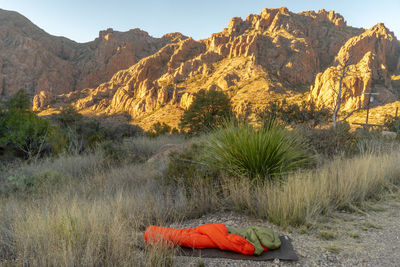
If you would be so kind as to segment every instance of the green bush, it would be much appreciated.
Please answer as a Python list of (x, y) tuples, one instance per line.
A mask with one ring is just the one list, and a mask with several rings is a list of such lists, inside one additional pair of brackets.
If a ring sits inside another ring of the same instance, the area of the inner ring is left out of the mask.
[(385, 117), (384, 122), (384, 124), (389, 131), (396, 132), (398, 135), (399, 138), (400, 134), (400, 117), (395, 117), (387, 114)]
[(128, 149), (122, 144), (118, 142), (108, 140), (102, 142), (97, 145), (96, 149), (99, 149), (102, 154), (102, 163), (115, 165), (119, 165), (136, 162), (142, 161), (142, 157), (136, 154), (136, 152)]
[(144, 133), (143, 129), (139, 126), (125, 123), (104, 123), (102, 124), (101, 125), (101, 133), (104, 135), (105, 139), (117, 141), (117, 140), (121, 140), (122, 138), (133, 137), (142, 136)]
[(48, 135), (46, 139), (47, 142), (50, 147), (51, 153), (52, 155), (56, 155), (66, 150), (68, 144), (68, 140), (67, 136), (63, 133), (62, 133), (60, 129), (56, 127), (50, 127), (49, 130)]
[(382, 130), (370, 130), (362, 128), (358, 128), (355, 132), (357, 152), (363, 154), (376, 154), (385, 153), (394, 149), (394, 148), (398, 148), (399, 143), (398, 140), (394, 139), (387, 138), (382, 135)]
[[(34, 156), (40, 156), (46, 149), (50, 150), (52, 149), (50, 139), (54, 139), (58, 134), (57, 129), (53, 128), (46, 120), (38, 117), (35, 113), (30, 110), (30, 104), (29, 99), (23, 90), (19, 90), (4, 107), (0, 108), (0, 146), (5, 147), (10, 147), (22, 153), (24, 157), (30, 158)], [(58, 146), (54, 151), (61, 149)]]
[(2, 193), (19, 192), (29, 192), (44, 193), (49, 191), (53, 189), (60, 184), (62, 180), (60, 174), (56, 172), (48, 171), (40, 172), (31, 175), (23, 174), (21, 173), (8, 176), (5, 182), (2, 187)]
[(95, 135), (90, 136), (87, 140), (87, 147), (91, 148), (92, 149), (96, 147), (96, 145), (106, 140), (105, 139), (105, 138), (103, 134), (100, 133)]
[(159, 122), (155, 122), (157, 123), (154, 123), (146, 134), (146, 136), (153, 138), (158, 136), (160, 135), (167, 134), (171, 132), (171, 127), (167, 124), (163, 122), (162, 124)]
[(61, 110), (59, 114), (56, 114), (52, 115), (53, 120), (61, 127), (63, 128), (67, 128), (76, 127), (76, 125), (84, 118), (81, 114), (77, 112), (73, 106), (67, 106)]
[(210, 182), (215, 181), (219, 174), (219, 170), (215, 170), (211, 169), (208, 165), (203, 162), (202, 157), (204, 153), (204, 144), (200, 142), (198, 143), (192, 143), (181, 152), (179, 153), (171, 153), (169, 156), (170, 161), (165, 175), (165, 181), (168, 183), (172, 183), (184, 185), (185, 188), (192, 188), (197, 181), (195, 180), (200, 180), (204, 182), (208, 181)]
[(350, 127), (348, 123), (344, 122), (339, 124), (334, 129), (333, 127), (326, 129), (317, 129), (306, 126), (302, 126), (295, 128), (295, 133), (300, 136), (302, 136), (309, 147), (316, 154), (324, 155), (329, 158), (338, 155), (352, 155), (356, 153), (357, 149), (357, 139), (354, 133), (350, 133)]
[(295, 103), (290, 105), (285, 99), (281, 101), (272, 102), (262, 111), (257, 114), (259, 119), (264, 120), (273, 117), (277, 119), (281, 123), (287, 125), (306, 124), (312, 127), (315, 127), (329, 121), (331, 117), (330, 111), (326, 109), (318, 109), (313, 102), (308, 102), (304, 101), (299, 105)]
[(248, 176), (252, 179), (259, 178), (273, 179), (310, 163), (311, 159), (299, 138), (284, 128), (278, 125), (274, 122), (269, 123), (266, 127), (262, 127), (258, 130), (248, 124), (227, 122), (224, 128), (218, 130), (211, 135), (206, 143), (205, 149), (207, 162), (216, 168), (225, 170), (233, 174), (240, 174)]
[(6, 108), (9, 110), (20, 111), (25, 111), (25, 112), (30, 110), (30, 101), (29, 97), (23, 89), (20, 89), (12, 96), (6, 105)]
[(92, 149), (99, 143), (105, 141), (114, 141), (119, 142), (125, 137), (130, 137), (144, 134), (143, 131), (139, 126), (127, 124), (115, 123), (108, 122), (102, 117), (85, 117), (76, 111), (73, 107), (69, 106), (61, 110), (60, 114), (54, 114), (49, 118), (58, 128), (63, 129), (63, 133), (66, 137), (69, 150), (74, 151), (81, 152), (88, 148)]
[(190, 135), (197, 135), (201, 133), (209, 130), (217, 126), (222, 119), (230, 117), (232, 114), (232, 110), (229, 98), (222, 92), (214, 90), (207, 91), (203, 89), (194, 95), (194, 101), (192, 105), (183, 113), (179, 126), (181, 132), (186, 133)]

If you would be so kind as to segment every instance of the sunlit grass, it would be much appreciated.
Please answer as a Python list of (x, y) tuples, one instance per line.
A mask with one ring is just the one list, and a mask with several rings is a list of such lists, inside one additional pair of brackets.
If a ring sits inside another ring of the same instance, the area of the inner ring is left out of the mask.
[[(152, 224), (163, 225), (180, 222), (185, 219), (198, 217), (208, 212), (215, 212), (221, 210), (234, 210), (263, 219), (268, 219), (278, 225), (302, 225), (317, 217), (338, 209), (358, 210), (363, 209), (366, 200), (377, 199), (389, 191), (396, 192), (400, 177), (400, 153), (396, 151), (380, 155), (368, 154), (350, 159), (336, 159), (317, 169), (293, 173), (276, 183), (256, 180), (251, 184), (247, 177), (232, 179), (231, 175), (222, 175), (213, 183), (207, 182), (194, 175), (191, 185), (166, 185), (150, 165), (129, 163), (121, 166), (114, 166), (107, 164), (98, 164), (104, 155), (98, 152), (84, 155), (66, 155), (53, 159), (45, 159), (34, 164), (17, 166), (10, 172), (14, 175), (24, 173), (27, 177), (41, 173), (57, 173), (62, 179), (53, 179), (51, 183), (34, 183), (29, 191), (16, 187), (14, 191), (0, 193), (0, 265), (59, 266), (104, 266), (171, 266), (174, 261), (174, 250), (152, 247), (143, 247), (142, 235), (146, 227)], [(149, 147), (143, 143), (143, 150), (153, 150), (153, 144), (146, 140)], [(4, 181), (7, 177), (2, 176), (0, 186), (4, 185)], [(47, 179), (52, 175), (44, 175), (41, 179)], [(165, 138), (164, 143), (170, 143), (171, 139)], [(163, 142), (158, 141), (157, 147), (161, 147)]]

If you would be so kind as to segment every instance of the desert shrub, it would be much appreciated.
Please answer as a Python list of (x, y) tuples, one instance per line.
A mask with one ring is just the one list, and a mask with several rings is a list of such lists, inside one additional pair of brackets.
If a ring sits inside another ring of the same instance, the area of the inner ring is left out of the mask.
[(23, 89), (20, 89), (14, 94), (6, 104), (6, 109), (16, 111), (26, 111), (30, 110), (30, 101), (29, 97)]
[(138, 156), (144, 161), (148, 159), (160, 150), (161, 147), (167, 144), (182, 144), (184, 141), (184, 137), (180, 135), (162, 135), (152, 138), (145, 136), (140, 136), (128, 138), (124, 139), (122, 144), (126, 150), (130, 151), (134, 153)]
[(183, 185), (186, 188), (191, 188), (198, 182), (210, 183), (214, 181), (218, 178), (219, 174), (219, 170), (212, 169), (206, 164), (203, 161), (202, 155), (204, 154), (204, 142), (194, 142), (187, 146), (182, 152), (176, 153), (171, 153), (169, 156), (170, 161), (165, 174), (165, 182), (170, 183)]
[(366, 154), (379, 154), (384, 153), (391, 150), (399, 144), (397, 140), (393, 140), (383, 137), (381, 130), (370, 130), (362, 128), (358, 128), (355, 132), (356, 143), (357, 153)]
[(21, 152), (24, 157), (31, 158), (34, 156), (39, 156), (46, 152), (50, 152), (57, 153), (63, 150), (63, 142), (59, 131), (50, 125), (48, 121), (38, 117), (35, 113), (30, 110), (30, 104), (29, 99), (23, 90), (19, 90), (2, 109), (0, 107), (0, 146), (6, 147), (4, 146), (10, 147)]
[(63, 153), (54, 157), (44, 157), (34, 162), (24, 162), (19, 165), (15, 165), (6, 172), (6, 176), (18, 176), (21, 174), (29, 177), (33, 176), (37, 173), (53, 172), (62, 174), (63, 177), (70, 177), (77, 180), (81, 180), (88, 175), (92, 175), (95, 173), (100, 172), (104, 169), (109, 167), (109, 165), (104, 164), (104, 153), (99, 149), (89, 153), (73, 154)]
[(103, 142), (98, 144), (97, 150), (98, 149), (99, 149), (103, 155), (102, 161), (103, 159), (104, 163), (106, 163), (114, 165), (120, 165), (124, 163), (126, 164), (127, 163), (131, 162), (140, 161), (140, 157), (133, 151), (128, 149), (120, 143), (111, 141), (105, 141)]
[(1, 193), (20, 192), (27, 193), (32, 192), (43, 193), (46, 191), (51, 190), (61, 182), (61, 176), (59, 173), (51, 171), (43, 171), (45, 172), (40, 172), (30, 175), (22, 173), (17, 173), (13, 175), (8, 176), (2, 187)]
[(5, 146), (9, 145), (21, 151), (28, 157), (35, 155), (41, 152), (49, 131), (50, 126), (48, 122), (38, 117), (34, 114), (30, 112), (17, 112), (9, 111), (9, 113), (5, 116), (5, 120), (3, 126), (6, 129), (0, 133), (0, 143)]
[(139, 126), (127, 124), (115, 123), (106, 122), (103, 117), (84, 117), (71, 106), (69, 106), (61, 110), (60, 114), (54, 114), (48, 119), (61, 129), (63, 129), (63, 133), (67, 139), (67, 146), (70, 152), (75, 151), (81, 152), (88, 148), (92, 149), (99, 143), (107, 140), (114, 141), (120, 141), (124, 138), (140, 135), (144, 132)]
[(230, 117), (232, 114), (232, 110), (229, 98), (222, 92), (214, 90), (207, 91), (203, 89), (194, 95), (194, 101), (190, 107), (183, 113), (179, 126), (182, 133), (186, 133), (190, 135), (197, 135), (202, 132), (207, 131), (218, 125), (221, 119)]
[(305, 126), (296, 127), (295, 132), (297, 135), (302, 136), (310, 148), (315, 154), (319, 154), (328, 157), (332, 157), (336, 155), (353, 155), (357, 150), (357, 140), (355, 134), (350, 132), (350, 127), (348, 123), (344, 122), (339, 124), (334, 128), (333, 127), (326, 129), (318, 129)]
[(125, 123), (105, 123), (101, 125), (101, 134), (103, 134), (105, 138), (105, 139), (112, 140), (120, 140), (124, 138), (140, 136), (142, 136), (144, 132), (142, 128), (136, 125), (129, 124)]
[(281, 123), (287, 125), (306, 124), (312, 127), (315, 127), (329, 121), (331, 117), (330, 111), (323, 108), (319, 109), (315, 106), (314, 102), (309, 102), (303, 101), (300, 105), (295, 103), (290, 104), (285, 100), (279, 101), (271, 102), (266, 108), (257, 114), (259, 119), (264, 120), (269, 118), (274, 117)]
[(269, 123), (266, 127), (262, 127), (258, 130), (248, 124), (230, 122), (226, 122), (223, 128), (215, 131), (206, 142), (206, 161), (212, 166), (216, 168), (225, 170), (233, 174), (239, 174), (246, 175), (252, 179), (259, 178), (273, 179), (283, 174), (288, 173), (300, 167), (310, 163), (311, 159), (302, 142), (298, 137), (274, 122)]
[(56, 155), (65, 151), (67, 147), (68, 142), (68, 138), (67, 137), (59, 128), (55, 127), (50, 127), (49, 130), (48, 135), (46, 139), (47, 142), (52, 155)]
[(67, 128), (72, 127), (82, 120), (83, 116), (78, 112), (76, 110), (73, 106), (67, 106), (61, 110), (59, 114), (55, 114), (51, 117), (53, 121), (54, 121), (59, 125), (64, 128)]
[(161, 123), (160, 122), (156, 122), (151, 126), (149, 130), (146, 134), (146, 136), (151, 137), (151, 138), (156, 137), (160, 135), (167, 134), (171, 132), (171, 127), (167, 124), (165, 122)]
[(87, 140), (87, 146), (88, 148), (92, 148), (93, 149), (97, 144), (102, 142), (105, 141), (105, 138), (103, 134), (100, 133), (95, 135), (90, 136)]
[(384, 122), (384, 124), (389, 131), (396, 132), (398, 135), (399, 137), (400, 133), (400, 117), (395, 117), (387, 114), (385, 117)]

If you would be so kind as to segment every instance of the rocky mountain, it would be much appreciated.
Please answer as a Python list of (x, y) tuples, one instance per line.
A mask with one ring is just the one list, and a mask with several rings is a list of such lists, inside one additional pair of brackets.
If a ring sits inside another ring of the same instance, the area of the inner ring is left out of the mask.
[[(400, 48), (399, 43), (392, 32), (390, 32), (381, 22), (370, 29), (365, 31), (361, 34), (349, 39), (341, 48), (336, 57), (331, 67), (327, 68), (323, 73), (320, 73), (316, 76), (315, 83), (311, 88), (311, 97), (317, 104), (330, 106), (334, 105), (336, 91), (339, 86), (340, 76), (343, 76), (343, 88), (346, 90), (343, 95), (344, 109), (349, 111), (365, 107), (369, 101), (369, 96), (362, 93), (367, 93), (374, 92), (380, 94), (376, 97), (378, 104), (384, 104), (392, 102), (398, 98), (400, 88), (394, 88), (391, 80), (395, 78), (393, 74), (399, 71)], [(342, 71), (344, 67), (346, 67), (344, 76)]]
[[(363, 92), (380, 91), (377, 104), (391, 103), (399, 99), (400, 90), (394, 84), (393, 80), (400, 72), (400, 44), (394, 35), (382, 23), (366, 30), (348, 26), (342, 16), (332, 11), (322, 10), (293, 13), (284, 7), (279, 9), (264, 9), (259, 15), (249, 15), (245, 20), (237, 17), (231, 19), (227, 28), (209, 38), (197, 41), (178, 34), (168, 34), (161, 38), (153, 38), (138, 29), (122, 33), (109, 30), (102, 32), (94, 42), (78, 44), (64, 38), (50, 36), (30, 25), (30, 31), (15, 30), (14, 36), (24, 36), (33, 45), (28, 47), (34, 56), (36, 50), (46, 56), (24, 64), (12, 57), (13, 67), (24, 69), (32, 81), (31, 88), (36, 94), (34, 104), (37, 109), (59, 108), (71, 104), (81, 111), (97, 114), (129, 113), (135, 122), (145, 128), (158, 121), (176, 126), (183, 111), (190, 106), (197, 91), (204, 88), (224, 91), (230, 97), (236, 113), (255, 111), (275, 99), (307, 99), (321, 106), (333, 106), (341, 74), (341, 68), (346, 64), (346, 70), (343, 81), (345, 92), (342, 102), (346, 111), (362, 107), (369, 103)], [(2, 42), (0, 47), (8, 47), (19, 53), (26, 50), (25, 46), (14, 42), (11, 47)], [(13, 79), (2, 70), (6, 90)], [(47, 82), (40, 82), (40, 76), (31, 74), (40, 71)], [(1, 56), (9, 55), (0, 51)], [(5, 27), (0, 19), (0, 27)], [(50, 63), (44, 64), (45, 58)], [(19, 25), (14, 23), (14, 29)], [(51, 83), (60, 80), (57, 84)]]
[(134, 64), (143, 58), (153, 54), (168, 43), (187, 38), (179, 34), (170, 34), (160, 38), (153, 38), (145, 32), (138, 29), (133, 29), (127, 32), (118, 32), (111, 29), (100, 32), (98, 38), (91, 42), (80, 44), (63, 37), (56, 37), (48, 34), (21, 15), (12, 11), (0, 10), (0, 96), (6, 97), (11, 95), (21, 88), (25, 89), (28, 94), (32, 96), (38, 94), (44, 96), (51, 96), (91, 87), (95, 87), (108, 80), (119, 70), (127, 68)]

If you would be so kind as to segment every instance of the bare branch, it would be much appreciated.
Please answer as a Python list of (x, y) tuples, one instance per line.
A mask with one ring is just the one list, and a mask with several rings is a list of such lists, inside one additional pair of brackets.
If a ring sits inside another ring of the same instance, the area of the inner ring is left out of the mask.
[(362, 108), (361, 107), (359, 108), (355, 110), (354, 110), (347, 115), (346, 117), (339, 121), (342, 122), (344, 121), (351, 116), (356, 112), (361, 110)]

